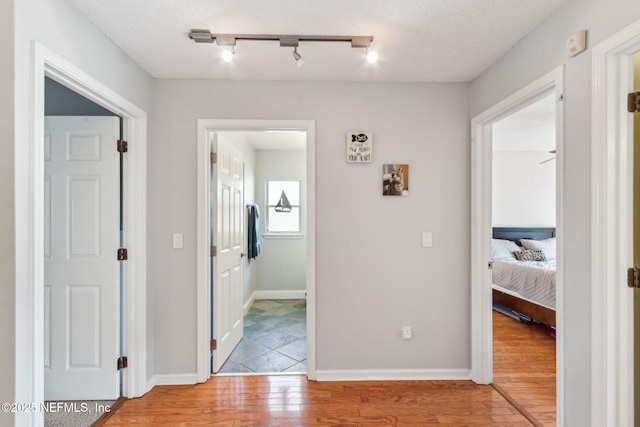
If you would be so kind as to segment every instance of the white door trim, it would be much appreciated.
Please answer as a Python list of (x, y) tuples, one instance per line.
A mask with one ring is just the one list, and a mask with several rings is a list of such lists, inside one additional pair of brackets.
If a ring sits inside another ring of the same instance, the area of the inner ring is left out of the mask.
[(478, 384), (488, 384), (492, 382), (492, 304), (491, 275), (487, 265), (491, 258), (492, 198), (492, 135), (491, 126), (495, 122), (535, 101), (550, 91), (555, 91), (557, 105), (556, 112), (556, 222), (558, 269), (556, 275), (557, 292), (556, 296), (557, 352), (557, 396), (558, 426), (563, 426), (564, 410), (564, 312), (563, 308), (564, 286), (562, 262), (563, 256), (563, 178), (564, 149), (563, 145), (563, 115), (564, 66), (560, 66), (472, 119), (471, 126), (472, 147), (471, 184), (471, 311), (471, 379)]
[(640, 51), (640, 20), (596, 46), (592, 50), (593, 91), (592, 122), (592, 325), (591, 419), (593, 426), (634, 426), (633, 342), (633, 291), (626, 287), (626, 269), (633, 265), (633, 207), (631, 202), (633, 187), (633, 116), (626, 111), (626, 93), (633, 91), (633, 53)]
[[(31, 111), (32, 117), (30, 163), (31, 171), (31, 193), (28, 211), (30, 240), (28, 250), (31, 269), (31, 280), (23, 285), (29, 287), (30, 303), (16, 307), (17, 327), (20, 334), (34, 337), (25, 345), (17, 346), (16, 358), (28, 361), (28, 372), (16, 372), (16, 377), (28, 382), (24, 392), (27, 396), (19, 396), (21, 401), (38, 403), (44, 400), (44, 270), (43, 266), (44, 206), (44, 144), (44, 80), (46, 75), (96, 103), (123, 117), (125, 137), (129, 142), (129, 151), (126, 157), (124, 172), (127, 180), (124, 211), (126, 228), (125, 243), (131, 255), (124, 268), (125, 291), (123, 312), (124, 322), (124, 347), (129, 359), (129, 367), (124, 372), (124, 394), (128, 397), (137, 397), (148, 391), (146, 379), (146, 130), (147, 122), (146, 113), (92, 77), (41, 44), (34, 41), (32, 45), (33, 62)], [(26, 415), (29, 425), (43, 425), (43, 414), (39, 411)], [(32, 334), (24, 333), (30, 330)]]
[(197, 296), (197, 374), (198, 382), (205, 382), (210, 376), (210, 285), (210, 245), (209, 241), (210, 229), (208, 213), (210, 204), (210, 165), (209, 161), (210, 145), (208, 134), (213, 131), (234, 130), (300, 130), (306, 132), (307, 174), (307, 298), (307, 377), (315, 380), (316, 364), (316, 297), (315, 206), (315, 120), (267, 120), (199, 119), (197, 123), (198, 134), (197, 153)]

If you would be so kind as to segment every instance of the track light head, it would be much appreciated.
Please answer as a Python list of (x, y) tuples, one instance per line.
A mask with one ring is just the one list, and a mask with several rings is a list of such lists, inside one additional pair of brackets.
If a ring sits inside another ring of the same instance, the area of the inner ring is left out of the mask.
[(373, 64), (373, 63), (377, 62), (378, 56), (377, 52), (368, 49), (367, 47), (367, 52), (366, 57), (368, 62)]
[(298, 67), (302, 67), (304, 65), (305, 61), (302, 57), (297, 51), (297, 46), (294, 46), (293, 55)]
[(232, 61), (235, 54), (235, 46), (231, 46), (231, 47), (232, 48), (223, 50), (222, 55), (221, 53), (222, 59), (226, 62), (230, 62)]

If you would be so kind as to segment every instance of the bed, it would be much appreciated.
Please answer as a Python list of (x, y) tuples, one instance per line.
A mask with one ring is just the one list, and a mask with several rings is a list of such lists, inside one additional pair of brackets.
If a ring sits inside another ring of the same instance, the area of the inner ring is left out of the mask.
[[(510, 227), (508, 228), (494, 228), (492, 246), (493, 303), (545, 324), (555, 327), (555, 241), (546, 239), (555, 238), (555, 228), (534, 228)], [(514, 248), (523, 253), (527, 248), (522, 247), (523, 242), (527, 247), (535, 248), (549, 248), (553, 241), (553, 253), (548, 249), (548, 258), (543, 261), (519, 260), (512, 254)]]

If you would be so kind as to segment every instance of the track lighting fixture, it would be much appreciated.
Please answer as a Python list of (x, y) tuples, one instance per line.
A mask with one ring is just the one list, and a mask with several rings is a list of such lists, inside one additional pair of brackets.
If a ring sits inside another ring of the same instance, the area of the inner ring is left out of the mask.
[(297, 52), (297, 46), (295, 46), (293, 52), (293, 56), (296, 62), (298, 67), (300, 67), (305, 64), (303, 63), (305, 62), (301, 55)]
[(304, 60), (297, 50), (299, 42), (350, 42), (353, 48), (363, 48), (367, 51), (366, 55), (368, 63), (374, 63), (377, 59), (377, 52), (368, 50), (373, 40), (373, 36), (330, 36), (296, 35), (234, 34), (212, 34), (209, 30), (203, 29), (192, 29), (188, 36), (197, 43), (213, 43), (214, 41), (220, 46), (226, 46), (230, 47), (229, 53), (223, 53), (223, 59), (228, 62), (232, 59), (235, 52), (234, 48), (237, 40), (260, 41), (278, 41), (282, 47), (294, 47), (293, 56), (296, 62), (299, 67), (304, 64)]

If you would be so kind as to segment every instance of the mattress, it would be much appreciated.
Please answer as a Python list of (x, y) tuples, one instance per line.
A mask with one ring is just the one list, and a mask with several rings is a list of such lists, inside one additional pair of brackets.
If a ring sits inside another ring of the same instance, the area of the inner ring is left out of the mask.
[(542, 261), (520, 261), (515, 260), (497, 260), (493, 262), (492, 271), (494, 287), (506, 289), (508, 293), (555, 310), (556, 294), (556, 264), (555, 260)]

